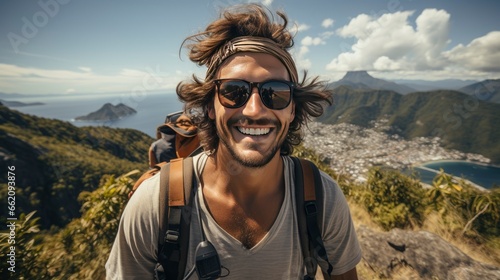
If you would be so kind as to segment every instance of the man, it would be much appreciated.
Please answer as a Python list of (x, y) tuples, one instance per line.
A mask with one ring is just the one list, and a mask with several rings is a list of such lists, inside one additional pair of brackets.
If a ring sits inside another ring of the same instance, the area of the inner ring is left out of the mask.
[(163, 162), (169, 162), (171, 159), (181, 157), (188, 157), (195, 149), (199, 147), (199, 140), (197, 134), (197, 130), (196, 126), (192, 124), (191, 119), (182, 110), (168, 115), (165, 120), (165, 123), (157, 128), (157, 140), (152, 143), (149, 150), (149, 165), (151, 169), (157, 164)]
[[(205, 31), (189, 38), (190, 60), (208, 67), (205, 81), (194, 77), (192, 81), (179, 84), (177, 92), (181, 100), (186, 101), (186, 108), (203, 112), (195, 119), (200, 140), (205, 152), (195, 157), (193, 161), (199, 185), (194, 199), (198, 205), (193, 207), (186, 274), (195, 269), (195, 249), (204, 237), (213, 244), (230, 279), (303, 279), (305, 269), (300, 246), (294, 199), (293, 163), (288, 156), (301, 140), (301, 128), (309, 117), (322, 115), (324, 103), (329, 103), (330, 94), (317, 79), (299, 81), (294, 62), (287, 51), (293, 44), (292, 35), (286, 30), (287, 18), (283, 13), (277, 13), (285, 22), (276, 24), (260, 5), (245, 5), (225, 12), (222, 17), (209, 25)], [(116, 240), (106, 266), (108, 279), (143, 279), (152, 278), (157, 256), (159, 176), (155, 176), (143, 183), (132, 198), (124, 211)], [(323, 195), (324, 199), (322, 237), (330, 262), (333, 266), (332, 279), (357, 279), (356, 266), (362, 256), (345, 198), (336, 183), (322, 172)], [(197, 279), (195, 274), (189, 274), (185, 279)]]
[(159, 135), (158, 139), (154, 141), (151, 145), (149, 149), (149, 154), (148, 158), (149, 162), (149, 167), (152, 168), (157, 164), (161, 162), (169, 162), (171, 159), (176, 158), (174, 143), (175, 134), (167, 134), (157, 131), (157, 135)]

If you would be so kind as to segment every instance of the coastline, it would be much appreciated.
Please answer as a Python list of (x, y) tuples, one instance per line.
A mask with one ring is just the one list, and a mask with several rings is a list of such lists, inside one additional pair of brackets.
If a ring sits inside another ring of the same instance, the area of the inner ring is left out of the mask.
[[(422, 162), (412, 165), (412, 169), (416, 170), (420, 170), (435, 174), (439, 174), (441, 169), (455, 180), (462, 180), (482, 190), (489, 190), (500, 183), (500, 179), (494, 175), (499, 173), (494, 169), (500, 169), (498, 165), (472, 160), (448, 160), (444, 159), (442, 160), (438, 160)], [(421, 174), (421, 180), (424, 180), (425, 176)]]
[[(446, 174), (452, 177), (454, 180), (463, 181), (478, 189), (482, 191), (488, 191), (491, 189), (482, 186), (471, 181), (467, 179), (460, 177), (454, 175), (446, 172), (443, 172)], [(418, 166), (420, 167), (415, 167), (417, 168), (428, 171), (439, 175), (440, 171), (430, 168), (423, 166)], [(427, 185), (432, 185), (427, 183), (421, 181), (421, 183), (425, 183)]]
[(480, 165), (482, 166), (500, 168), (500, 164), (496, 164), (488, 163), (483, 161), (479, 161), (463, 159), (464, 160), (456, 159), (440, 159), (438, 160), (432, 160), (428, 161), (416, 162), (412, 164), (412, 167), (421, 167), (425, 165), (425, 164), (440, 163), (452, 163), (454, 162), (459, 163), (463, 162)]

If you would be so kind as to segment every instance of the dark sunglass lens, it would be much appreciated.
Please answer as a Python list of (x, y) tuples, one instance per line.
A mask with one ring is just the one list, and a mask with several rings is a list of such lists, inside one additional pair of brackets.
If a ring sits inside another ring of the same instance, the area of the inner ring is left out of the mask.
[(219, 88), (219, 99), (222, 105), (226, 107), (232, 108), (236, 108), (242, 106), (248, 100), (250, 93), (249, 85), (243, 81), (222, 81)]
[(263, 103), (269, 108), (274, 109), (283, 109), (288, 106), (291, 99), (291, 87), (286, 83), (278, 81), (271, 81), (263, 84), (261, 88), (261, 94)]

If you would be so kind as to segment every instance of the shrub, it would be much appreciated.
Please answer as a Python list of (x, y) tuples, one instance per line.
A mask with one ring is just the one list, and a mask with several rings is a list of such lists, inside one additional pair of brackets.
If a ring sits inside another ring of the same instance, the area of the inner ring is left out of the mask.
[(425, 206), (422, 201), (424, 195), (424, 191), (419, 182), (404, 175), (397, 171), (374, 168), (369, 171), (367, 182), (359, 187), (358, 192), (354, 195), (354, 199), (368, 211), (374, 221), (387, 230), (394, 228), (410, 228), (415, 225), (419, 225), (423, 222)]
[[(82, 217), (74, 220), (54, 235), (44, 234), (39, 235), (43, 240), (33, 238), (33, 234), (38, 232), (38, 218), (30, 219), (34, 213), (27, 215), (20, 227), (16, 236), (23, 253), (16, 274), (21, 279), (103, 279), (105, 275), (104, 266), (112, 246), (117, 231), (121, 213), (128, 200), (127, 195), (135, 181), (129, 177), (139, 172), (134, 171), (116, 178), (112, 176), (105, 176), (103, 185), (93, 192), (85, 192), (80, 195), (80, 200), (84, 202), (81, 209)], [(5, 246), (7, 236), (3, 232), (0, 236), (1, 245)], [(6, 248), (0, 247), (4, 253)], [(1, 275), (5, 275), (3, 270)]]
[(474, 237), (478, 234), (486, 236), (499, 236), (500, 232), (500, 228), (499, 224), (500, 218), (500, 189), (494, 189), (490, 191), (483, 191), (461, 180), (457, 180), (442, 171), (433, 180), (432, 188), (427, 191), (427, 197), (429, 201), (429, 207), (428, 211), (433, 211), (437, 212), (450, 229), (456, 235), (460, 234), (465, 236)]

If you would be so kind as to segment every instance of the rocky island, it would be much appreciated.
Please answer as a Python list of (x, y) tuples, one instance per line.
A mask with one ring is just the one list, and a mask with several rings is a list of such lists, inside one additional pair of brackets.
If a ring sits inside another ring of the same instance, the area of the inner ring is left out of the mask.
[(39, 102), (35, 102), (27, 103), (16, 101), (12, 101), (4, 100), (0, 99), (0, 105), (3, 105), (9, 107), (18, 107), (31, 106), (44, 105), (44, 103)]
[(75, 120), (80, 121), (114, 121), (131, 115), (137, 113), (136, 110), (121, 103), (117, 105), (113, 105), (110, 103), (105, 103), (100, 109), (96, 111), (83, 116), (76, 117)]

